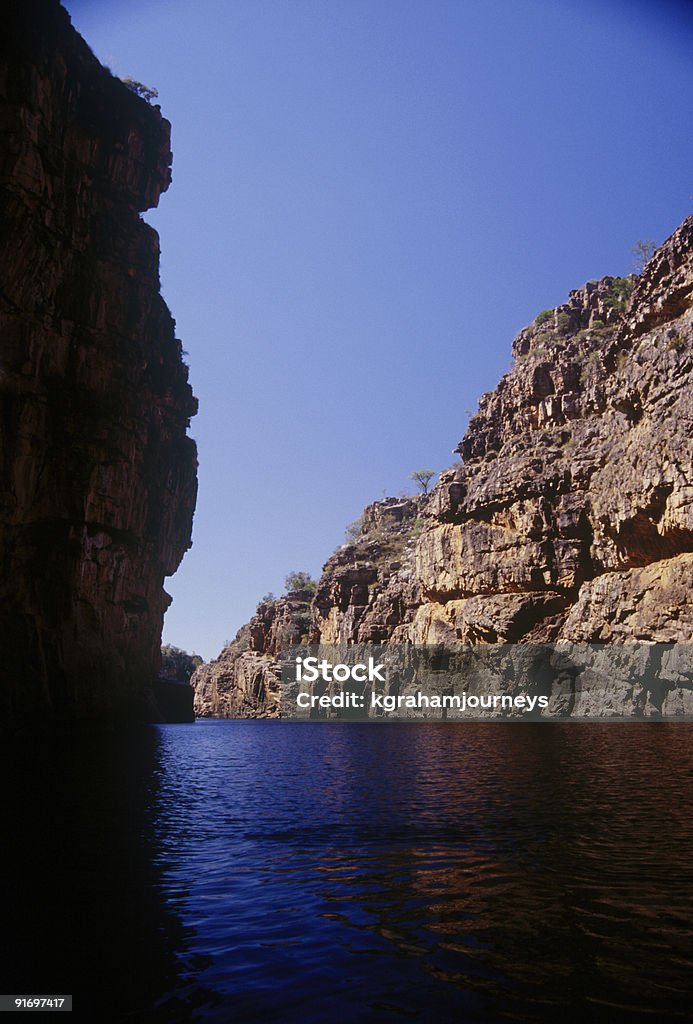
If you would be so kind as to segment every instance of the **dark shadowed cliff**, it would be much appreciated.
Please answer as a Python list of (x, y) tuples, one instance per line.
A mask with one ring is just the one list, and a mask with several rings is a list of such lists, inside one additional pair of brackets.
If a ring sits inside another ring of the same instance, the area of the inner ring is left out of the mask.
[[(693, 641), (693, 218), (689, 217), (655, 254), (639, 277), (601, 279), (572, 292), (564, 305), (545, 311), (514, 340), (514, 367), (481, 402), (458, 449), (462, 462), (443, 473), (431, 495), (408, 504), (389, 499), (366, 509), (359, 537), (327, 561), (311, 608), (302, 607), (302, 638), (313, 643), (497, 644), (558, 642), (667, 644)], [(241, 655), (238, 639), (193, 677), (198, 714), (277, 714), (277, 646), (252, 628), (268, 612), (261, 605), (249, 628), (256, 638)], [(655, 685), (647, 691), (625, 671), (609, 692), (610, 710), (631, 708), (638, 713), (693, 713), (693, 679), (672, 660), (666, 670), (658, 665)], [(271, 613), (285, 620), (293, 615), (291, 594), (277, 602)], [(253, 665), (253, 679), (275, 680), (274, 686), (248, 686), (247, 665)], [(583, 713), (598, 714), (604, 710), (587, 695)]]
[(0, 110), (3, 138), (0, 172), (0, 417), (0, 558), (0, 701), (5, 722), (40, 713), (74, 716), (128, 716), (151, 713), (152, 683), (158, 672), (162, 619), (169, 600), (163, 588), (164, 577), (174, 572), (190, 542), (196, 491), (196, 448), (186, 431), (196, 407), (171, 316), (159, 293), (159, 246), (157, 234), (139, 215), (156, 204), (171, 180), (170, 127), (157, 108), (149, 106), (98, 63), (57, 2), (27, 0), (4, 13), (0, 70)]

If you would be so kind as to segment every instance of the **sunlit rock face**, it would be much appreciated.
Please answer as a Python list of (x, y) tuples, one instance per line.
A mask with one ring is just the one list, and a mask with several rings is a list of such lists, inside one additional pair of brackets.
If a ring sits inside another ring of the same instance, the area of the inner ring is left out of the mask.
[[(586, 641), (640, 639), (666, 642), (692, 640), (690, 589), (676, 583), (690, 574), (688, 552), (693, 551), (693, 330), (693, 219), (687, 219), (656, 253), (638, 279), (602, 279), (572, 293), (568, 303), (544, 314), (514, 340), (515, 365), (494, 391), (484, 397), (459, 448), (463, 463), (444, 474), (432, 497), (417, 551), (417, 574), (425, 599), (417, 617), (419, 642), (427, 642), (443, 621), (457, 640), (473, 640), (483, 617), (482, 639), (551, 641), (557, 638)], [(648, 573), (627, 571), (652, 566)]]
[(196, 407), (173, 320), (159, 292), (159, 237), (139, 216), (156, 203), (171, 181), (170, 124), (98, 63), (57, 2), (26, 0), (5, 12), (1, 45), (0, 104), (4, 139), (0, 168), (2, 199), (0, 210), (0, 415), (0, 538), (2, 559), (0, 617), (2, 719), (16, 721), (30, 715), (129, 717), (152, 713), (152, 683), (157, 675), (163, 614), (170, 600), (163, 590), (164, 577), (174, 572), (190, 542), (196, 491), (196, 448), (186, 431)]
[(261, 601), (252, 619), (222, 651), (217, 659), (199, 668), (190, 680), (195, 689), (195, 712), (201, 716), (242, 717), (278, 717), (280, 710), (280, 674), (277, 656), (285, 649), (300, 644), (378, 643), (406, 635), (419, 602), (419, 592), (413, 577), (414, 540), (423, 499), (387, 499), (368, 506), (358, 523), (353, 524), (351, 540), (340, 547), (328, 561), (316, 589), (294, 590), (279, 598)]
[[(327, 561), (310, 606), (304, 605), (291, 636), (313, 643), (542, 644), (569, 641), (585, 644), (690, 644), (693, 640), (693, 261), (693, 218), (689, 218), (655, 253), (639, 277), (596, 280), (571, 293), (566, 304), (544, 312), (514, 340), (514, 368), (482, 400), (458, 449), (462, 462), (442, 474), (432, 494), (413, 499), (387, 499), (368, 507), (349, 541)], [(629, 655), (608, 692), (584, 686), (573, 714), (693, 713), (693, 692), (689, 669), (671, 653), (643, 650), (642, 658), (660, 660), (651, 692), (636, 678), (638, 659)], [(276, 642), (255, 625), (255, 648), (237, 660), (223, 654), (226, 693), (235, 692), (231, 703), (212, 688), (209, 675), (195, 675), (197, 708), (200, 713), (258, 714), (269, 710), (254, 694), (267, 692), (248, 671), (249, 664), (271, 674), (277, 689)], [(287, 604), (278, 618), (293, 615)], [(279, 713), (275, 696), (269, 713)]]

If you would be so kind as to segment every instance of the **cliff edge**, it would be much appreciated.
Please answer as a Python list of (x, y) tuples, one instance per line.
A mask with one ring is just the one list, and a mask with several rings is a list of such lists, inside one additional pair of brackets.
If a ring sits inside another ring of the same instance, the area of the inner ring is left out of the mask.
[(158, 672), (163, 614), (169, 602), (162, 581), (176, 570), (189, 543), (196, 495), (196, 447), (186, 432), (196, 407), (173, 320), (159, 292), (159, 236), (139, 215), (154, 206), (171, 181), (170, 126), (158, 110), (133, 93), (97, 61), (57, 1), (28, 0), (5, 13), (0, 56), (0, 112), (3, 140), (0, 162), (0, 356), (0, 553), (0, 698), (3, 722), (20, 722), (30, 716), (129, 718), (155, 714), (152, 686)]
[[(513, 342), (514, 368), (484, 397), (457, 449), (461, 462), (442, 473), (435, 489), (402, 515), (394, 498), (368, 506), (356, 541), (341, 548), (326, 564), (299, 641), (315, 644), (386, 643), (431, 644), (551, 644), (562, 641), (590, 644), (669, 644), (693, 641), (693, 254), (693, 218), (688, 218), (654, 254), (640, 275), (587, 282), (557, 308), (543, 311)], [(650, 690), (627, 674), (612, 683), (606, 708), (586, 695), (581, 713), (693, 714), (693, 680), (674, 666), (667, 677), (660, 665)], [(234, 645), (194, 675), (197, 714), (279, 714), (275, 697), (261, 704), (234, 670)], [(276, 674), (275, 648), (258, 644), (254, 657), (266, 675)]]

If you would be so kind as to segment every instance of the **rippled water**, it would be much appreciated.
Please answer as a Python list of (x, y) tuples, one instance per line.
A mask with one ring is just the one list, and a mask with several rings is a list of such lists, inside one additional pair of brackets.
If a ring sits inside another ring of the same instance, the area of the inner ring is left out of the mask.
[(126, 736), (30, 737), (5, 754), (4, 781), (7, 832), (2, 877), (9, 944), (3, 959), (2, 991), (73, 992), (76, 1006), (98, 1019), (182, 1021), (480, 1021), (690, 1019), (693, 955), (693, 726), (661, 724), (380, 724), (201, 721), (192, 726), (166, 726)]

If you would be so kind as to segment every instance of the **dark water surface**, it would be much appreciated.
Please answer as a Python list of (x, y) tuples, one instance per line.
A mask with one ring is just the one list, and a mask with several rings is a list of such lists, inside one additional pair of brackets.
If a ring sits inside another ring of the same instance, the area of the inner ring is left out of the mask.
[(693, 726), (686, 724), (380, 724), (203, 721), (191, 726), (163, 726), (126, 735), (28, 736), (3, 752), (3, 946), (1, 992), (74, 993), (77, 1017), (90, 1020), (243, 1022), (693, 1020)]

